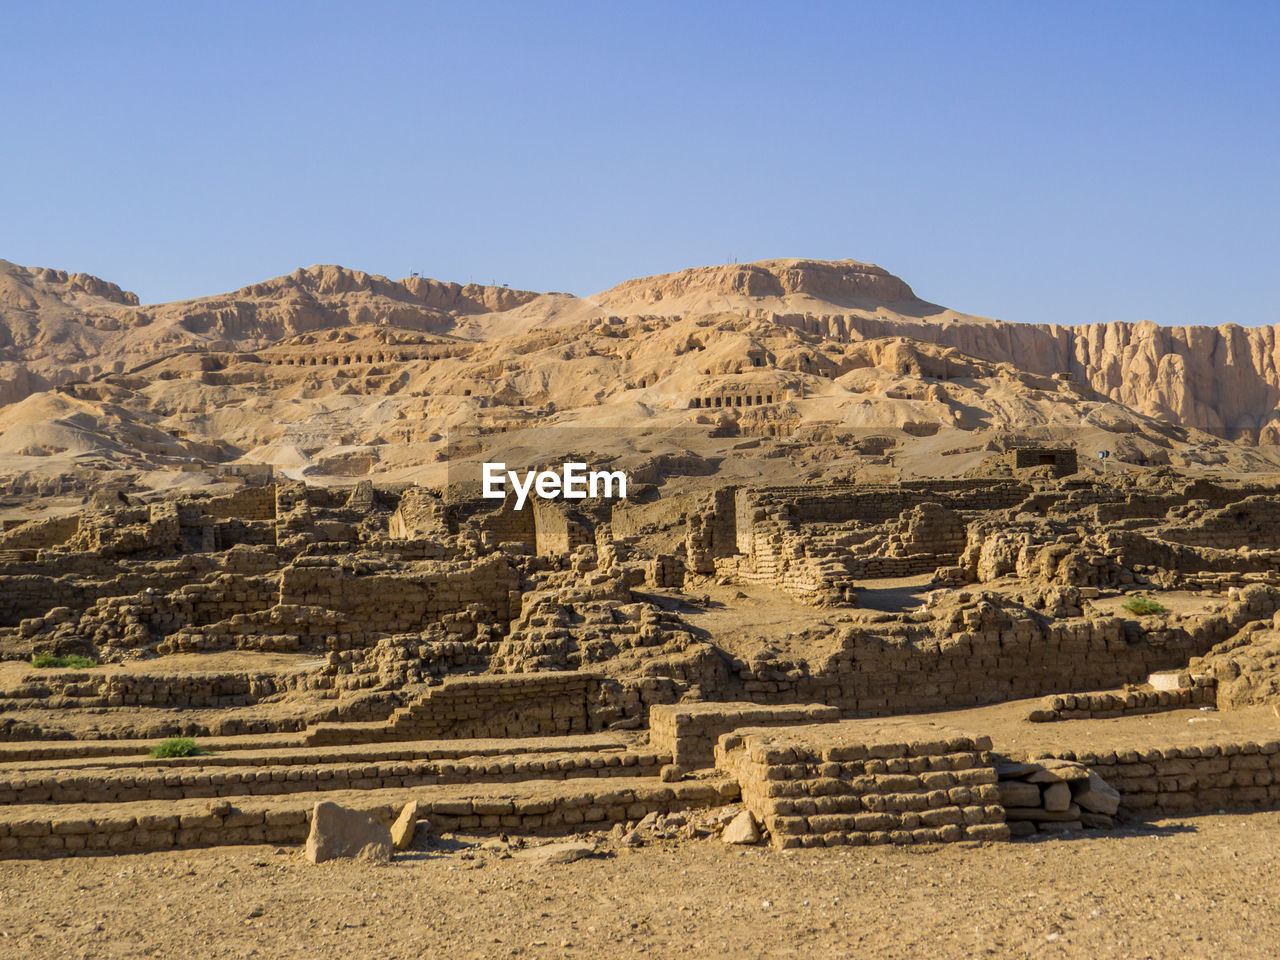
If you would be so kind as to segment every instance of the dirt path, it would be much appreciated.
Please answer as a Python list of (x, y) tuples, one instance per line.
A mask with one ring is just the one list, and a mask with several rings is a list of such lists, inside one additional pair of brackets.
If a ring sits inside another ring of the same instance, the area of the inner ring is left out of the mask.
[(68, 860), (0, 863), (0, 958), (43, 958), (364, 958), (619, 957), (870, 958), (1076, 957), (1097, 960), (1147, 958), (1274, 958), (1280, 938), (1280, 872), (1274, 856), (1280, 842), (1280, 812), (1160, 821), (1100, 837), (969, 846), (816, 849), (784, 853), (727, 847), (716, 841), (659, 842), (639, 849), (609, 847), (602, 857), (554, 867), (498, 857), (475, 849), (410, 853), (387, 867), (337, 861), (311, 867), (294, 851), (255, 847)]

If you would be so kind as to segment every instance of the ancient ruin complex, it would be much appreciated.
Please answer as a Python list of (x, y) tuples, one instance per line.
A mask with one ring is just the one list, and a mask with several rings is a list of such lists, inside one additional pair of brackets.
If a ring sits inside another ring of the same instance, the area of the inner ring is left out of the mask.
[[(315, 858), (343, 849), (344, 822), (369, 849), (410, 842), (415, 830), (552, 837), (609, 829), (630, 841), (686, 833), (789, 847), (987, 841), (1114, 828), (1118, 822), (1174, 812), (1280, 807), (1280, 746), (1271, 717), (1280, 700), (1280, 484), (1266, 416), (1244, 421), (1197, 379), (1174, 411), (1159, 392), (1135, 403), (1084, 329), (1043, 357), (1000, 325), (924, 303), (888, 272), (864, 264), (775, 261), (637, 280), (591, 298), (382, 278), (322, 267), (206, 300), (152, 307), (95, 278), (6, 266), (7, 382), (0, 428), (0, 858), (304, 841)], [(539, 466), (580, 460), (627, 476), (626, 499), (485, 498), (475, 482), (478, 462)], [(1164, 714), (1203, 723), (1151, 727)]]
[[(719, 485), (590, 514), (545, 501), (526, 507), (366, 481), (344, 490), (284, 480), (243, 484), (227, 495), (181, 494), (140, 502), (121, 491), (65, 516), (13, 525), (1, 539), (0, 853), (10, 858), (259, 842), (302, 843), (316, 802), (333, 801), (391, 821), (411, 799), (434, 829), (557, 834), (740, 802), (775, 846), (1003, 840), (1039, 830), (1108, 829), (1117, 816), (1280, 805), (1280, 741), (1230, 733), (1138, 748), (1073, 741), (1071, 727), (1084, 720), (1214, 708), (1224, 716), (1280, 701), (1275, 615), (1280, 608), (1280, 488), (1262, 482), (1190, 480), (1169, 472), (1132, 479), (1066, 473), (1061, 452), (1036, 460), (1025, 477), (784, 486)], [(1020, 723), (1053, 727), (1050, 749), (1015, 749), (982, 727), (982, 707), (1021, 701)], [(193, 737), (206, 755), (148, 759), (155, 741)], [(756, 630), (756, 612), (777, 609), (786, 617)]]

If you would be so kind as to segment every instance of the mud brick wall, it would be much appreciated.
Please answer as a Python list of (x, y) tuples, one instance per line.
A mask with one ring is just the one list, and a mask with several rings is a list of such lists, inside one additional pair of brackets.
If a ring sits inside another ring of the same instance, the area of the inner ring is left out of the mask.
[(1117, 618), (1075, 619), (1046, 624), (1030, 618), (1003, 625), (980, 623), (940, 640), (884, 637), (852, 628), (839, 638), (839, 646), (816, 671), (795, 665), (736, 660), (729, 664), (726, 678), (720, 690), (703, 689), (703, 697), (766, 703), (823, 703), (837, 705), (845, 716), (881, 716), (976, 705), (1082, 690), (1100, 690), (1144, 682), (1150, 673), (1184, 667), (1188, 661), (1235, 634), (1246, 623), (1273, 615), (1280, 604), (1280, 589), (1256, 585), (1241, 591), (1240, 599), (1189, 629), (1177, 628), (1128, 637), (1124, 621)]
[(738, 492), (736, 487), (728, 486), (717, 489), (711, 496), (711, 514), (709, 520), (710, 546), (713, 556), (729, 556), (735, 551), (736, 537), (736, 527), (735, 506)]
[(394, 539), (412, 539), (426, 537), (447, 537), (449, 532), (444, 503), (434, 492), (415, 486), (406, 490), (388, 524), (388, 535)]
[(668, 784), (655, 783), (610, 789), (606, 783), (596, 790), (579, 792), (557, 799), (530, 797), (479, 799), (456, 801), (441, 800), (430, 803), (430, 819), (435, 829), (491, 831), (513, 829), (531, 833), (567, 833), (573, 828), (643, 819), (650, 812), (661, 813), (731, 803), (739, 798), (738, 784), (730, 779)]
[[(39, 550), (35, 559), (11, 560), (0, 564), (0, 577), (6, 578), (22, 576), (109, 578), (113, 578), (129, 572), (137, 572), (156, 568), (153, 564), (133, 563), (89, 553), (74, 553), (56, 549)], [(191, 558), (191, 565), (188, 569), (212, 569), (216, 564), (200, 559)]]
[(39, 618), (57, 606), (66, 606), (77, 612), (84, 610), (97, 599), (99, 592), (96, 584), (77, 581), (70, 578), (60, 579), (44, 576), (17, 576), (4, 578), (3, 590), (0, 594), (0, 626), (17, 626), (24, 620)]
[(274, 520), (276, 516), (276, 493), (274, 484), (257, 487), (248, 487), (226, 496), (201, 498), (191, 503), (203, 516), (220, 519), (260, 520)]
[(571, 553), (578, 547), (595, 541), (585, 524), (572, 517), (563, 505), (543, 501), (538, 499), (525, 507), (533, 511), (536, 545), (536, 552), (540, 555), (559, 555)]
[(244, 576), (224, 573), (213, 581), (184, 585), (178, 592), (191, 603), (193, 624), (210, 624), (238, 614), (265, 610), (277, 602), (279, 590), (279, 578), (274, 576)]
[(867, 579), (890, 578), (916, 576), (934, 572), (939, 566), (947, 564), (951, 556), (926, 553), (899, 557), (869, 557), (852, 559), (848, 565), (848, 572), (856, 577)]
[(620, 500), (612, 504), (609, 522), (614, 536), (619, 539), (626, 539), (659, 529), (669, 528), (680, 523), (687, 514), (702, 508), (699, 499), (689, 494), (678, 494), (648, 503), (639, 503), (629, 500)]
[[(490, 535), (494, 543), (511, 542), (520, 542), (531, 548), (536, 550), (537, 542), (533, 507), (527, 502), (521, 511), (514, 510), (514, 496), (508, 496), (499, 509), (479, 514), (468, 521), (466, 526)], [(481, 501), (486, 505), (494, 501)]]
[(733, 703), (716, 702), (651, 706), (649, 713), (649, 742), (655, 749), (670, 754), (675, 764), (685, 769), (713, 766), (715, 762), (715, 746), (722, 735), (743, 727), (765, 727), (814, 723), (839, 720), (840, 712), (836, 707), (814, 704), (787, 706), (763, 706), (751, 703)]
[[(0, 568), (0, 626), (16, 626), (21, 620), (40, 617), (56, 607), (68, 607), (78, 615), (102, 598), (130, 596), (151, 589), (166, 595), (216, 569), (217, 564), (202, 558), (185, 558), (181, 561), (155, 564), (121, 564), (110, 560), (91, 558), (91, 563), (78, 563), (74, 557), (67, 557), (64, 571), (60, 559), (52, 558)], [(21, 568), (22, 573), (11, 572)]]
[(64, 543), (78, 532), (80, 524), (80, 518), (78, 514), (68, 516), (28, 521), (15, 528), (6, 527), (0, 539), (0, 549), (35, 549), (51, 547)]
[(1112, 528), (1102, 536), (1108, 554), (1122, 565), (1137, 570), (1147, 566), (1185, 575), (1193, 575), (1208, 572), (1236, 573), (1253, 572), (1269, 572), (1277, 569), (1277, 558), (1274, 550), (1259, 550), (1245, 554), (1239, 551), (1169, 542), (1157, 538), (1152, 531), (1144, 532)]
[(803, 536), (790, 525), (771, 516), (761, 517), (764, 508), (753, 508), (754, 520), (747, 526), (739, 525), (737, 543), (740, 555), (715, 559), (715, 571), (747, 581), (772, 584), (805, 602), (841, 601), (849, 598), (857, 562), (848, 551), (824, 546)]
[(1165, 516), (1171, 508), (1186, 504), (1186, 497), (1152, 495), (1148, 496), (1133, 495), (1127, 497), (1121, 502), (1106, 502), (1097, 504), (1094, 508), (1097, 523), (1104, 526), (1128, 519), (1147, 518), (1160, 518)]
[(512, 592), (519, 589), (519, 577), (502, 554), (471, 561), (444, 562), (424, 561), (397, 573), (363, 572), (343, 566), (340, 560), (324, 557), (303, 557), (282, 571), (279, 603), (302, 606), (322, 606), (359, 624), (365, 631), (395, 633), (416, 629), (445, 615), (478, 605), (491, 620), (509, 620), (512, 614)]
[(275, 520), (242, 520), (237, 517), (218, 521), (211, 526), (204, 527), (212, 537), (212, 551), (222, 551), (238, 545), (257, 546), (275, 546), (277, 542), (277, 526)]
[(1037, 468), (1043, 466), (1052, 466), (1057, 477), (1065, 476), (1077, 473), (1077, 451), (1073, 448), (1017, 448), (1011, 452), (1013, 466), (1017, 469)]
[[(157, 739), (175, 736), (199, 737), (253, 735), (297, 732), (307, 728), (307, 719), (299, 715), (280, 715), (274, 712), (251, 715), (211, 715), (207, 721), (177, 714), (169, 714), (167, 719), (140, 719), (128, 730), (130, 740)], [(37, 720), (28, 720), (23, 713), (0, 714), (0, 743), (14, 743), (71, 739), (72, 734), (60, 726), (47, 727)], [(85, 740), (117, 740), (116, 731), (103, 731), (92, 728), (76, 732), (75, 737)]]
[(236, 616), (263, 611), (274, 605), (278, 589), (276, 577), (223, 574), (210, 581), (186, 584), (169, 595), (147, 590), (130, 596), (102, 597), (81, 615), (74, 633), (102, 647), (139, 647), (192, 626), (207, 626)]
[[(702, 573), (714, 573), (716, 558), (731, 557), (743, 549), (738, 542), (737, 503), (739, 492), (735, 486), (719, 487), (712, 494), (702, 497), (695, 507), (685, 512), (685, 543), (686, 561), (692, 571)], [(614, 515), (619, 515), (619, 508), (615, 508)]]
[(1049, 756), (1081, 762), (1092, 769), (1121, 794), (1120, 813), (1154, 817), (1231, 810), (1280, 809), (1280, 740), (1258, 741), (1224, 741), (1216, 743), (1104, 752), (1045, 751), (1027, 760)]
[(253, 705), (263, 698), (295, 689), (302, 677), (289, 673), (267, 673), (240, 671), (211, 671), (188, 674), (121, 673), (86, 670), (32, 673), (23, 675), (17, 684), (0, 691), (0, 710), (31, 708), (85, 708), (137, 706), (207, 708)]
[[(393, 740), (463, 738), (505, 738), (580, 734), (599, 729), (603, 723), (593, 708), (604, 705), (601, 693), (602, 676), (584, 672), (564, 671), (540, 673), (447, 678), (442, 685), (430, 689), (421, 699), (395, 711), (382, 730), (380, 739)], [(321, 745), (349, 742), (352, 732), (336, 727), (320, 726), (308, 735), (308, 744)]]
[[(847, 599), (856, 579), (918, 575), (932, 572), (940, 565), (952, 561), (964, 545), (963, 528), (954, 510), (1003, 509), (1020, 504), (1031, 490), (1027, 485), (1002, 481), (939, 481), (870, 488), (859, 485), (833, 485), (819, 489), (795, 488), (741, 489), (734, 494), (735, 545), (739, 557), (722, 557), (715, 569), (754, 582), (768, 582), (808, 602), (836, 602)], [(900, 518), (901, 535), (907, 538), (895, 556), (858, 557), (846, 546), (826, 542), (804, 530), (808, 523), (879, 523)], [(687, 547), (695, 570), (705, 570), (707, 525), (724, 512), (719, 508), (703, 513), (699, 527), (700, 541)], [(918, 547), (935, 539), (927, 551)]]
[(845, 721), (777, 730), (740, 730), (722, 737), (716, 748), (716, 764), (738, 780), (744, 804), (767, 830), (775, 847), (902, 844), (1005, 839), (1009, 836), (988, 737), (975, 738), (917, 724), (888, 725)]
[(1254, 496), (1204, 514), (1196, 521), (1175, 523), (1161, 529), (1160, 536), (1164, 540), (1193, 546), (1226, 549), (1235, 549), (1246, 546), (1260, 549), (1280, 547), (1280, 499), (1273, 496)]
[(853, 520), (875, 523), (896, 519), (905, 511), (927, 502), (933, 502), (954, 510), (1001, 510), (1016, 506), (1034, 491), (1028, 484), (1001, 480), (940, 480), (910, 482), (889, 486), (870, 486), (861, 484), (833, 485), (816, 490), (812, 487), (775, 487), (740, 491), (737, 500), (738, 530), (741, 537), (743, 520), (751, 518), (750, 508), (758, 506), (768, 508), (785, 507), (787, 517), (794, 522), (847, 522)]

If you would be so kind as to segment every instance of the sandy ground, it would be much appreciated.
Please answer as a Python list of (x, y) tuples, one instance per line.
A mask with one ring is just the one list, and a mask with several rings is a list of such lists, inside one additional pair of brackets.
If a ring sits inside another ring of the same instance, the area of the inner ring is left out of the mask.
[(928, 958), (1020, 957), (1139, 958), (1275, 958), (1280, 935), (1279, 812), (1158, 821), (1103, 836), (1010, 843), (776, 851), (727, 847), (715, 840), (659, 841), (637, 850), (607, 845), (598, 857), (562, 865), (535, 864), (457, 844), (406, 853), (389, 866), (337, 861), (309, 866), (295, 849), (252, 847), (66, 860), (0, 862), (0, 958), (270, 957), (419, 958), (557, 957)]

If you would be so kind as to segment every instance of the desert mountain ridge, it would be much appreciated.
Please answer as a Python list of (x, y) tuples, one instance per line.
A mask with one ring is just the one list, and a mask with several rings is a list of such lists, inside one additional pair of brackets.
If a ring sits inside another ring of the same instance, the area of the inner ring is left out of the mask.
[(210, 297), (152, 305), (98, 277), (0, 262), (0, 459), (12, 474), (70, 469), (210, 469), (230, 463), (260, 463), (310, 476), (391, 476), (414, 479), (443, 470), (445, 436), (463, 429), (495, 435), (569, 426), (603, 430), (624, 446), (630, 432), (682, 431), (673, 453), (696, 447), (687, 431), (710, 438), (810, 439), (840, 460), (848, 444), (897, 445), (897, 466), (960, 473), (1018, 438), (1077, 443), (1086, 454), (1112, 450), (1137, 464), (1188, 463), (1250, 471), (1275, 469), (1269, 448), (1280, 439), (1280, 357), (1276, 327), (1160, 327), (1150, 323), (1067, 326), (1012, 323), (964, 314), (919, 299), (908, 284), (881, 267), (851, 260), (781, 259), (692, 269), (632, 280), (587, 297), (409, 277), (398, 280), (337, 266), (315, 266)]

